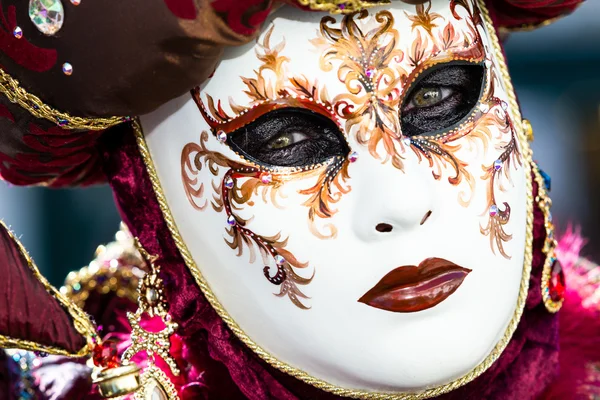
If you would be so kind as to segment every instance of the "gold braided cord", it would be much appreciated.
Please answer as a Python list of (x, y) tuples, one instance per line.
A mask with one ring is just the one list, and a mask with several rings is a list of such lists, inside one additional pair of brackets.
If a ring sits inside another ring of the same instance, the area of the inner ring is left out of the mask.
[(98, 118), (76, 117), (57, 110), (44, 103), (41, 99), (25, 90), (16, 79), (13, 78), (0, 67), (0, 90), (7, 98), (10, 102), (18, 104), (36, 118), (45, 119), (54, 123), (65, 129), (94, 130), (103, 130), (109, 128), (125, 121), (129, 120), (129, 117), (118, 117)]
[(308, 7), (313, 10), (328, 12), (335, 14), (356, 12), (366, 8), (390, 4), (391, 0), (373, 0), (369, 1), (355, 0), (298, 0), (298, 3), (303, 6)]
[(488, 356), (470, 372), (455, 381), (419, 392), (407, 393), (373, 392), (343, 388), (314, 377), (301, 370), (282, 362), (255, 343), (237, 324), (220, 303), (203, 277), (179, 232), (165, 197), (138, 119), (133, 124), (137, 143), (165, 221), (173, 239), (183, 259), (209, 303), (237, 337), (256, 354), (273, 367), (319, 389), (341, 396), (358, 399), (381, 400), (420, 400), (438, 396), (456, 389), (472, 381), (486, 371), (499, 357), (510, 341), (522, 316), (528, 293), (532, 259), (533, 231), (533, 204), (531, 174), (532, 154), (524, 132), (514, 90), (509, 77), (504, 57), (489, 14), (483, 0), (478, 0), (487, 29), (492, 39), (492, 44), (498, 61), (501, 74), (504, 81), (515, 121), (515, 126), (525, 161), (524, 166), (526, 181), (527, 199), (526, 203), (527, 211), (526, 243), (522, 276), (514, 313), (502, 337)]
[(3, 221), (0, 221), (0, 226), (6, 230), (9, 236), (17, 246), (19, 251), (26, 261), (35, 278), (45, 287), (46, 291), (60, 303), (73, 319), (73, 323), (77, 332), (86, 338), (87, 344), (76, 353), (72, 353), (57, 347), (44, 345), (26, 340), (12, 338), (0, 335), (0, 348), (15, 348), (27, 350), (44, 352), (49, 354), (73, 357), (82, 357), (88, 355), (90, 352), (92, 341), (96, 335), (96, 331), (94, 326), (86, 313), (69, 300), (62, 295), (57, 289), (53, 287), (39, 271), (37, 267), (22, 244), (8, 228)]

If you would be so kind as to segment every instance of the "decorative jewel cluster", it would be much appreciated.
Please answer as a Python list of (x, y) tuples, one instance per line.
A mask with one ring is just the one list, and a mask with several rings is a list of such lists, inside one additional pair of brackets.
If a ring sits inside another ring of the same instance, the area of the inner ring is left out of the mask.
[[(29, 0), (28, 16), (36, 28), (42, 33), (47, 36), (52, 36), (59, 32), (63, 26), (65, 15), (64, 8), (61, 0)], [(67, 76), (73, 75), (73, 67), (68, 61), (62, 64), (62, 72)], [(21, 27), (17, 26), (13, 29), (13, 36), (18, 39), (23, 38), (23, 32)], [(70, 0), (74, 6), (79, 6), (82, 0)]]
[(543, 301), (548, 311), (554, 313), (560, 310), (564, 301), (564, 297), (566, 288), (564, 274), (562, 267), (556, 256), (557, 241), (555, 237), (552, 215), (550, 210), (552, 202), (548, 194), (551, 187), (551, 181), (549, 176), (545, 173), (535, 164), (533, 170), (538, 186), (538, 193), (536, 200), (544, 216), (544, 222), (546, 230), (546, 236), (544, 246), (542, 250), (546, 257), (542, 273), (542, 280), (541, 285)]

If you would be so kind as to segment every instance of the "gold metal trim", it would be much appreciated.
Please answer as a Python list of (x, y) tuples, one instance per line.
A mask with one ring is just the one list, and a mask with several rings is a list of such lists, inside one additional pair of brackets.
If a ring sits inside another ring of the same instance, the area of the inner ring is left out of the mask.
[(525, 161), (524, 166), (524, 173), (526, 177), (527, 201), (527, 215), (526, 242), (522, 277), (515, 312), (507, 327), (504, 335), (491, 352), (481, 363), (463, 377), (444, 385), (413, 393), (387, 393), (348, 389), (333, 385), (323, 380), (311, 376), (305, 372), (280, 361), (257, 344), (241, 329), (220, 303), (199, 270), (179, 232), (164, 194), (138, 119), (133, 122), (134, 130), (139, 150), (144, 162), (165, 221), (173, 239), (183, 259), (203, 293), (211, 305), (232, 331), (240, 340), (262, 359), (279, 370), (317, 388), (336, 395), (358, 399), (381, 400), (415, 400), (431, 398), (454, 390), (472, 381), (486, 371), (499, 357), (510, 341), (522, 316), (528, 293), (532, 259), (533, 229), (533, 206), (531, 173), (532, 155), (522, 123), (522, 118), (499, 41), (490, 16), (483, 0), (477, 0), (496, 55), (514, 119), (514, 124)]
[(37, 351), (44, 352), (49, 354), (73, 357), (82, 357), (89, 354), (93, 345), (93, 340), (96, 336), (96, 331), (94, 326), (86, 313), (69, 300), (62, 295), (57, 289), (53, 287), (39, 271), (37, 267), (22, 244), (4, 223), (0, 220), (0, 226), (6, 230), (9, 236), (16, 244), (21, 255), (26, 259), (27, 263), (37, 280), (43, 284), (47, 292), (61, 304), (73, 319), (74, 326), (78, 333), (87, 339), (87, 344), (76, 353), (71, 353), (63, 349), (57, 347), (42, 345), (28, 340), (16, 339), (0, 335), (0, 348), (15, 348), (32, 351)]
[(552, 221), (551, 212), (552, 201), (549, 196), (546, 188), (545, 183), (538, 166), (534, 164), (533, 171), (538, 187), (538, 193), (535, 199), (539, 206), (544, 216), (544, 223), (546, 235), (545, 241), (542, 252), (546, 255), (543, 267), (541, 281), (541, 291), (544, 304), (547, 310), (551, 313), (557, 313), (562, 307), (565, 298), (556, 301), (552, 300), (549, 291), (549, 286), (551, 278), (553, 265), (557, 259), (556, 250), (558, 246), (558, 242), (555, 236), (555, 232), (554, 225)]
[(7, 98), (10, 102), (18, 104), (36, 118), (45, 119), (54, 123), (65, 129), (96, 130), (103, 130), (129, 120), (129, 117), (116, 117), (100, 118), (76, 117), (57, 110), (44, 103), (40, 98), (26, 91), (17, 80), (13, 78), (0, 67), (0, 90)]
[(359, 11), (366, 8), (384, 5), (388, 5), (392, 2), (389, 0), (369, 1), (355, 0), (298, 0), (299, 4), (316, 11), (322, 11), (329, 12), (333, 14), (348, 13)]

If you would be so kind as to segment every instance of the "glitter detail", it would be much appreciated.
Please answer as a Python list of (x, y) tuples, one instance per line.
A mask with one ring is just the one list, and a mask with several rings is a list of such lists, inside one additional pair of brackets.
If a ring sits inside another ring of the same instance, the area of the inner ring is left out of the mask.
[(498, 213), (498, 207), (495, 205), (491, 205), (489, 209), (489, 215), (493, 217), (497, 215)]
[(230, 189), (232, 189), (234, 186), (234, 180), (229, 176), (227, 176), (224, 182), (224, 184), (225, 188)]
[(285, 264), (286, 261), (285, 258), (280, 255), (276, 255), (274, 258), (277, 265), (281, 265)]
[(39, 31), (46, 35), (51, 36), (57, 33), (62, 27), (64, 19), (64, 9), (60, 0), (30, 0), (28, 13), (31, 20)]
[(222, 143), (224, 143), (227, 139), (227, 134), (223, 131), (221, 130), (217, 132), (217, 140)]
[(497, 171), (501, 169), (503, 165), (503, 164), (502, 160), (498, 159), (494, 162), (494, 169)]
[(265, 172), (260, 175), (260, 179), (263, 184), (268, 184), (272, 182), (272, 176), (270, 173), (266, 172)]
[(68, 76), (72, 75), (73, 71), (73, 68), (71, 64), (67, 62), (63, 64), (62, 69), (63, 73)]
[(22, 29), (18, 26), (16, 26), (13, 31), (13, 36), (18, 39), (21, 39), (23, 37), (23, 33)]
[(235, 217), (231, 215), (231, 216), (228, 217), (227, 221), (228, 225), (233, 226), (235, 226), (237, 223)]
[(356, 162), (358, 159), (358, 153), (356, 152), (352, 152), (349, 156), (348, 160), (352, 163)]
[(370, 79), (371, 79), (375, 76), (376, 70), (374, 67), (369, 67), (366, 71), (366, 76)]

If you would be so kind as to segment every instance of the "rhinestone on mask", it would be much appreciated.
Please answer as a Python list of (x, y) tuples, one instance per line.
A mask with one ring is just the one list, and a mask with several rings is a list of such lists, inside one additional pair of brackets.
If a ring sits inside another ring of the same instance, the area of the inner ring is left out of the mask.
[(348, 159), (352, 164), (358, 160), (358, 154), (357, 152), (353, 152), (349, 155)]
[(30, 0), (28, 13), (31, 20), (39, 31), (46, 35), (51, 36), (57, 33), (62, 27), (64, 20), (64, 9), (60, 0)]
[(505, 111), (507, 111), (509, 106), (508, 107), (508, 103), (505, 101), (501, 101), (501, 108)]
[(225, 188), (230, 189), (232, 189), (234, 186), (234, 180), (229, 176), (225, 179), (224, 184)]
[(405, 138), (401, 140), (403, 141), (404, 145), (409, 146), (411, 146), (412, 142), (410, 138), (409, 137), (405, 137)]
[(485, 103), (481, 103), (479, 106), (479, 110), (483, 113), (487, 113), (489, 110), (489, 105)]
[(260, 179), (263, 184), (268, 184), (272, 182), (272, 177), (271, 173), (267, 172), (263, 172), (260, 176)]
[(217, 140), (222, 143), (224, 143), (227, 139), (227, 135), (224, 131), (220, 130), (217, 133)]
[(376, 70), (374, 67), (369, 67), (366, 71), (366, 76), (370, 79), (371, 79), (375, 76)]
[(233, 226), (234, 226), (238, 223), (237, 222), (234, 216), (229, 216), (227, 220), (228, 225)]
[(277, 265), (281, 265), (285, 264), (286, 261), (285, 258), (280, 255), (276, 255), (274, 258)]
[(498, 159), (494, 162), (494, 170), (498, 171), (499, 170), (502, 168), (503, 164), (502, 160)]
[(16, 26), (13, 31), (13, 36), (18, 39), (21, 39), (23, 37), (23, 33), (22, 29), (18, 26)]
[(73, 71), (73, 68), (71, 64), (67, 62), (65, 62), (62, 67), (62, 70), (64, 74), (68, 76), (72, 75)]
[(498, 213), (498, 207), (495, 205), (491, 205), (489, 209), (489, 215), (493, 217), (497, 215)]

